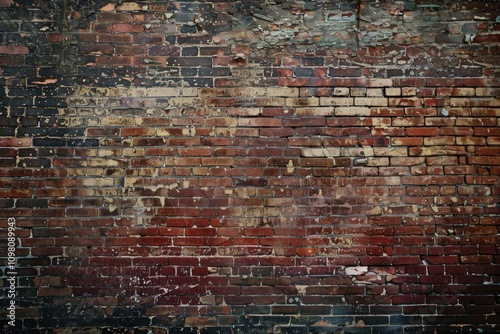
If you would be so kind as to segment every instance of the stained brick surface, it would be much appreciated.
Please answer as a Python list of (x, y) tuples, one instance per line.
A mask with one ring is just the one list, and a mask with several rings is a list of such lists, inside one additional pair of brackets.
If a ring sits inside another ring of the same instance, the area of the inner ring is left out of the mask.
[(358, 333), (499, 333), (500, 285), (500, 54), (500, 3), (496, 1), (223, 1), (42, 1), (0, 0), (0, 214), (3, 287), (1, 309), (7, 315), (9, 284), (7, 230), (9, 216), (16, 221), (16, 326), (3, 316), (0, 325), (4, 331), (43, 333)]

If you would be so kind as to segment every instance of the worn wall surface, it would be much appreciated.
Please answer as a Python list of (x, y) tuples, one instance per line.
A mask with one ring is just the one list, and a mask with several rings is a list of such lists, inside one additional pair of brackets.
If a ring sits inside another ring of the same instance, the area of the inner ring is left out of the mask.
[[(2, 312), (15, 300), (15, 327), (3, 315), (0, 324), (5, 331), (43, 333), (334, 333), (339, 334), (500, 333), (500, 79), (500, 3), (496, 1), (275, 0), (211, 1), (0, 0), (0, 207), (3, 287)], [(15, 274), (8, 268), (8, 222), (15, 222)], [(8, 277), (15, 277), (15, 299), (8, 298)]]

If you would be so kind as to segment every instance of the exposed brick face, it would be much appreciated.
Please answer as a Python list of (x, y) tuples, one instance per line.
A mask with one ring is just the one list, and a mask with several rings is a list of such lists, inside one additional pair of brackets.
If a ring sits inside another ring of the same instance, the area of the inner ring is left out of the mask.
[(93, 332), (98, 330), (164, 333), (496, 333), (500, 331), (500, 111), (499, 7), (496, 1), (326, 1), (54, 1), (26, 6), (26, 1), (0, 0), (0, 214), (3, 286), (7, 287), (7, 218), (16, 219), (17, 292), (15, 328), (2, 315), (1, 330), (30, 329), (35, 333)]

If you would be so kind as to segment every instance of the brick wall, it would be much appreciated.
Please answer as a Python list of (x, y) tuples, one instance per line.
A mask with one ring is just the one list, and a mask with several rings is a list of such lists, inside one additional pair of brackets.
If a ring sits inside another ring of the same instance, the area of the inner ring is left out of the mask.
[(46, 1), (0, 0), (0, 201), (3, 290), (2, 312), (8, 311), (7, 223), (16, 219), (16, 320), (13, 328), (3, 316), (0, 324), (4, 330), (39, 333), (279, 333), (286, 334), (331, 333), (340, 334), (499, 333), (500, 228), (500, 3), (495, 1), (285, 1), (90, 1), (62, 0)]

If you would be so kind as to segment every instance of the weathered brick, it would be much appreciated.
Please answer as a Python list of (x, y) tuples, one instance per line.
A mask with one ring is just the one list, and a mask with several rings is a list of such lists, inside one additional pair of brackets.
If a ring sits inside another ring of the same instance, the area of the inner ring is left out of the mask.
[(335, 115), (340, 116), (369, 116), (371, 113), (371, 109), (367, 107), (336, 107), (335, 110)]
[(388, 102), (387, 98), (377, 97), (356, 97), (354, 100), (354, 105), (359, 106), (371, 106), (369, 107), (376, 106), (388, 106)]
[(319, 106), (319, 101), (317, 98), (313, 97), (308, 97), (310, 98), (289, 98), (285, 99), (285, 104), (287, 107), (292, 106)]
[(385, 88), (385, 96), (391, 97), (394, 96), (401, 96), (401, 88), (397, 87), (392, 87), (388, 88)]
[(354, 105), (354, 100), (353, 98), (345, 97), (321, 97), (320, 100), (320, 105), (323, 106), (350, 106)]

